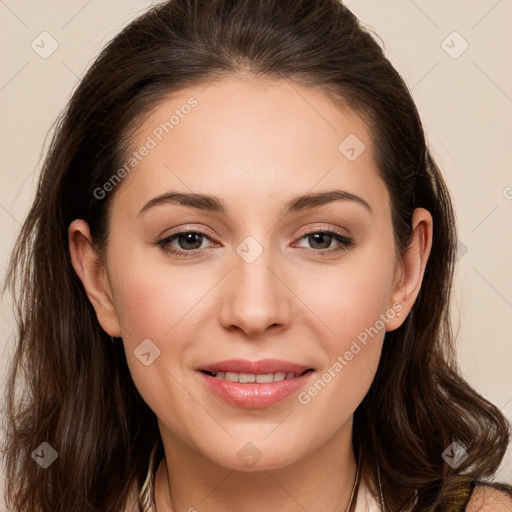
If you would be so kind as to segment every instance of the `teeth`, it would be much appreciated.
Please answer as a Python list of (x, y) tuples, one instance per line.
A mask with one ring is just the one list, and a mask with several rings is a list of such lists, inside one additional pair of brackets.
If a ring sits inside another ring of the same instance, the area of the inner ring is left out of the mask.
[(241, 383), (252, 383), (256, 381), (256, 375), (252, 374), (240, 373), (238, 375), (238, 381)]
[(230, 381), (239, 382), (239, 374), (234, 372), (226, 372), (224, 377), (225, 379)]
[(274, 376), (271, 372), (270, 374), (266, 374), (256, 375), (255, 378), (256, 382), (261, 383), (266, 383), (273, 382), (274, 380)]
[(278, 372), (266, 374), (255, 374), (232, 372), (211, 372), (214, 377), (231, 381), (231, 382), (248, 383), (267, 383), (280, 381), (296, 377), (300, 375), (293, 372)]

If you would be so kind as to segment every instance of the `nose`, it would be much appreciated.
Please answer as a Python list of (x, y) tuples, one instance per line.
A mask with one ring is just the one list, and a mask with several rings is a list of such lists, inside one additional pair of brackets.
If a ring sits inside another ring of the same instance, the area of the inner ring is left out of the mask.
[(275, 330), (287, 328), (290, 323), (292, 312), (292, 294), (286, 284), (287, 279), (282, 268), (272, 255), (270, 250), (263, 250), (256, 260), (249, 262), (245, 260), (235, 252), (233, 256), (234, 268), (228, 273), (220, 291), (222, 302), (220, 312), (220, 321), (223, 326), (230, 331), (241, 330), (247, 337), (254, 338), (268, 330)]

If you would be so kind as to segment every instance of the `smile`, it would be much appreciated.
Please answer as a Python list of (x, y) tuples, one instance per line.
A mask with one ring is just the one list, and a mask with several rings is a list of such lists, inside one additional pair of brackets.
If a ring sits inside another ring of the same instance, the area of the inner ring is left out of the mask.
[(205, 371), (205, 373), (219, 379), (224, 379), (232, 382), (245, 383), (264, 383), (277, 382), (298, 377), (304, 373), (286, 372), (279, 372), (263, 374), (240, 373), (236, 372), (209, 372)]
[(206, 388), (213, 395), (236, 407), (250, 409), (258, 409), (272, 406), (283, 400), (307, 385), (315, 372), (313, 368), (303, 365), (277, 360), (266, 359), (254, 362), (243, 360), (229, 360), (198, 368), (197, 372)]

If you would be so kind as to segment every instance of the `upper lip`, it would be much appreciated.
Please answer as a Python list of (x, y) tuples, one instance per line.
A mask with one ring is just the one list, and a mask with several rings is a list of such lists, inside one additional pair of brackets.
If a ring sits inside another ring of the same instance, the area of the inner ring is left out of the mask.
[(265, 359), (257, 361), (251, 361), (243, 359), (231, 359), (199, 367), (198, 370), (213, 372), (230, 372), (254, 374), (267, 374), (281, 372), (287, 373), (291, 372), (301, 374), (312, 367), (303, 365), (287, 361), (275, 359)]

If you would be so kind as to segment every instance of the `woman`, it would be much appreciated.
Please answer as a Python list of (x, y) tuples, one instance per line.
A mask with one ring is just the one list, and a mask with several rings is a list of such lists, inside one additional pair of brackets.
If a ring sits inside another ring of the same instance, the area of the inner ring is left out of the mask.
[[(511, 490), (505, 485), (482, 483), (496, 471), (507, 447), (510, 426), (497, 408), (474, 391), (456, 371), (449, 317), (456, 234), (451, 198), (427, 147), (417, 110), (403, 81), (351, 12), (336, 0), (170, 0), (140, 16), (109, 43), (80, 84), (58, 126), (43, 169), (37, 195), (16, 246), (8, 277), (17, 297), (19, 334), (8, 397), (9, 435), (5, 454), (9, 503), (14, 511), (237, 510), (323, 511), (368, 510), (403, 511), (512, 510)], [(26, 383), (22, 401), (19, 397), (20, 378)]]

